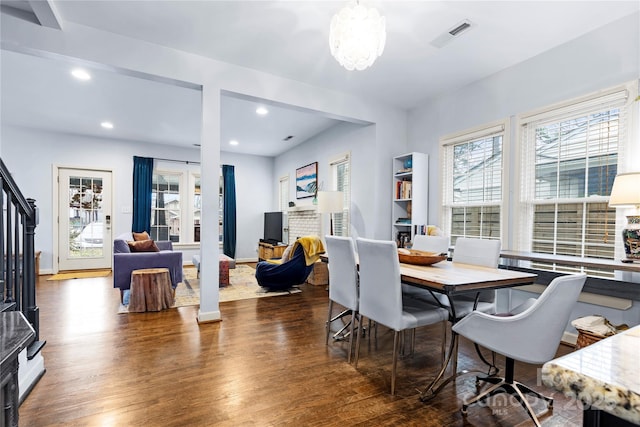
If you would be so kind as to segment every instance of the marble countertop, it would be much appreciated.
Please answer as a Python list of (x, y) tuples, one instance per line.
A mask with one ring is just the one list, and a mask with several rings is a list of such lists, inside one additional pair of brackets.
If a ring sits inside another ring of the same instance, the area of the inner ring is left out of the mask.
[(640, 424), (640, 325), (633, 328), (546, 363), (542, 366), (542, 382), (547, 386), (563, 392), (565, 395), (575, 397), (588, 407), (602, 410), (635, 424)]
[(7, 312), (0, 312), (0, 365), (4, 365), (5, 362), (16, 356), (16, 354), (26, 347), (35, 336), (34, 330), (21, 312), (13, 311)]

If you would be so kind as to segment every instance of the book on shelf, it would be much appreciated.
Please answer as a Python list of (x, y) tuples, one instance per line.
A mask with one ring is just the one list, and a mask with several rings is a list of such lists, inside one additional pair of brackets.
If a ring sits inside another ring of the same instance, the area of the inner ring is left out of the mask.
[(397, 224), (410, 224), (411, 222), (411, 218), (405, 217), (398, 217), (396, 221)]
[(395, 198), (398, 199), (410, 199), (411, 197), (412, 181), (404, 180), (396, 182), (396, 191)]
[(401, 231), (397, 233), (396, 238), (396, 242), (398, 247), (401, 248), (410, 247), (411, 245), (411, 236), (409, 232), (407, 232)]

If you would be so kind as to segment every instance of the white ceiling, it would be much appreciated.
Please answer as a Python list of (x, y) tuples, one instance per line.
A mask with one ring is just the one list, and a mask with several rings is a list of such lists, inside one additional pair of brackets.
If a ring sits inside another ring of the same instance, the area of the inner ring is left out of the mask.
[[(190, 52), (319, 86), (370, 98), (409, 110), (437, 94), (457, 89), (546, 51), (606, 24), (640, 10), (640, 1), (370, 1), (387, 19), (387, 42), (383, 54), (369, 70), (348, 72), (329, 55), (328, 31), (330, 19), (346, 1), (50, 1), (64, 29), (65, 22), (72, 22)], [(94, 77), (90, 82), (80, 83), (69, 78), (69, 64), (2, 51), (2, 119), (13, 124), (35, 126), (72, 133), (106, 135), (97, 123), (109, 117), (116, 127), (106, 137), (190, 146), (199, 142), (199, 91), (115, 73), (107, 70), (93, 70)], [(311, 112), (293, 111), (284, 106), (268, 105), (270, 112), (265, 118), (255, 115), (256, 101), (224, 97), (222, 108), (222, 143), (234, 138), (241, 142), (237, 148), (223, 146), (224, 150), (266, 155), (275, 155), (334, 125), (336, 121)], [(429, 43), (465, 19), (473, 24), (471, 29), (440, 49)], [(3, 13), (13, 13), (10, 6), (29, 11), (31, 2), (2, 0)], [(281, 140), (288, 135), (295, 136), (288, 144)]]

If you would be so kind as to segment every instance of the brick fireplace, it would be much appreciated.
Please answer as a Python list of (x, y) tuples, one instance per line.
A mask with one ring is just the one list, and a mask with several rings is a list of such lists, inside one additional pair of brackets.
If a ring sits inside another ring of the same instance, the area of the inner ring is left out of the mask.
[(288, 216), (287, 220), (288, 224), (288, 244), (294, 243), (297, 237), (308, 235), (317, 235), (321, 237), (321, 215), (317, 213), (317, 210), (315, 206), (297, 207), (288, 211)]

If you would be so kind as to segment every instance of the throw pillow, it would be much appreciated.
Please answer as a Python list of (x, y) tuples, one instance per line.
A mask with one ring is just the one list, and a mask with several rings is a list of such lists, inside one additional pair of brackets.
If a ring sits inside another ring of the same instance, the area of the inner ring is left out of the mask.
[(150, 240), (135, 241), (131, 241), (127, 242), (132, 252), (159, 252), (159, 249), (153, 240), (149, 239)]
[(282, 259), (281, 257), (282, 262), (284, 262), (288, 261), (290, 257), (293, 244), (287, 246), (282, 255)]
[(150, 240), (150, 238), (149, 234), (145, 231), (139, 233), (134, 232), (132, 233), (134, 241), (143, 241)]

